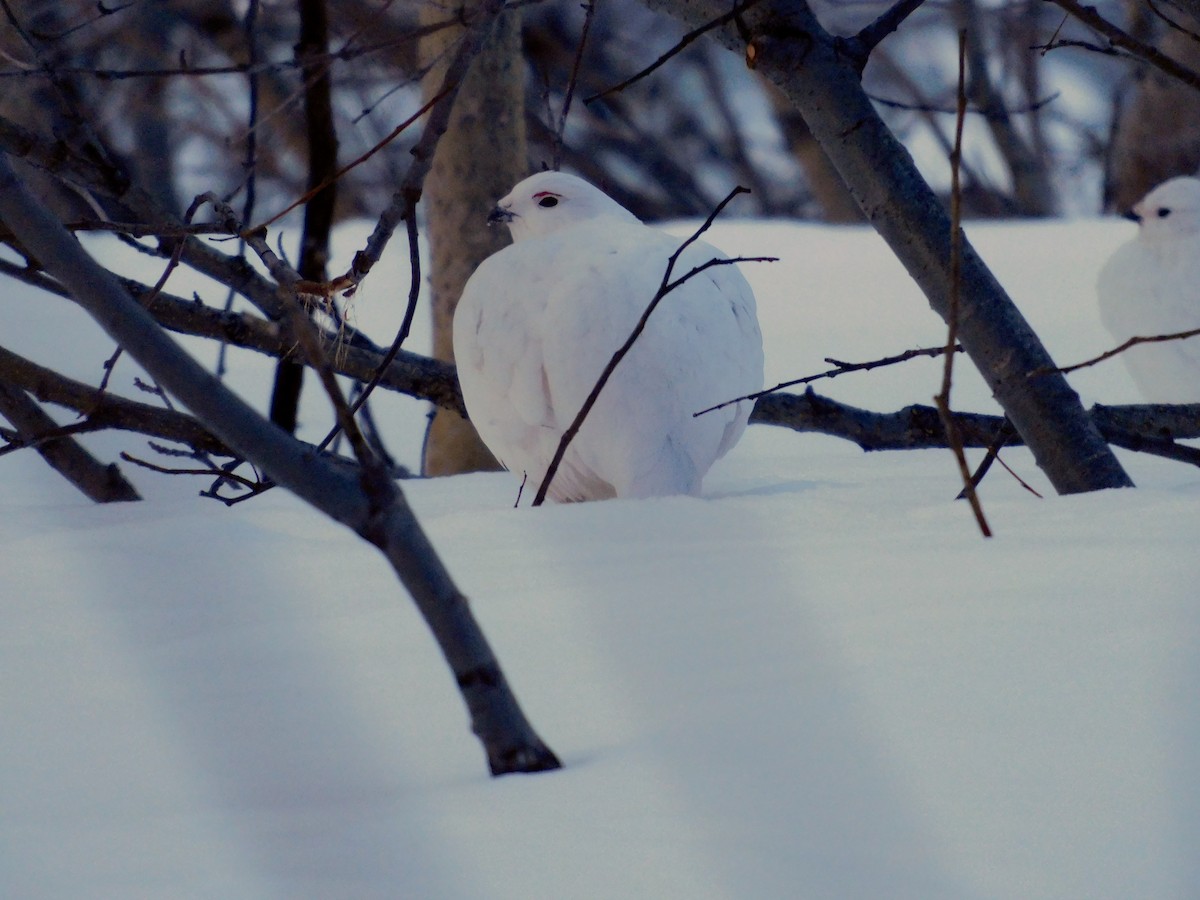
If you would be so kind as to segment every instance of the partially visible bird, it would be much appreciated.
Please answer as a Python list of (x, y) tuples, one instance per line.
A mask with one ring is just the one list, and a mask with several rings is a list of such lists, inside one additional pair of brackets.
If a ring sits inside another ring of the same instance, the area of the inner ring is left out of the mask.
[[(453, 328), (454, 351), (467, 412), (488, 448), (533, 491), (540, 485), (559, 443), (610, 359), (627, 339), (660, 286), (670, 258), (685, 240), (649, 227), (601, 191), (576, 176), (545, 171), (519, 182), (489, 215), (489, 222), (508, 224), (514, 243), (485, 260), (470, 277), (457, 306)], [(709, 467), (739, 441), (753, 404), (745, 400), (695, 418), (693, 413), (760, 389), (763, 383), (763, 351), (753, 292), (735, 264), (719, 264), (703, 270), (666, 295), (649, 318), (644, 331), (614, 371), (557, 470), (547, 495), (553, 500), (568, 501), (699, 493)], [(724, 254), (698, 240), (684, 251), (673, 269), (673, 280)]]
[[(1102, 323), (1120, 344), (1132, 337), (1172, 334), (1200, 328), (1200, 178), (1176, 176), (1153, 189), (1126, 215), (1140, 224), (1137, 237), (1118, 248), (1098, 274), (1097, 290)], [(1200, 336), (1182, 340), (1139, 344), (1120, 354), (1144, 398), (1151, 403), (1200, 402)]]

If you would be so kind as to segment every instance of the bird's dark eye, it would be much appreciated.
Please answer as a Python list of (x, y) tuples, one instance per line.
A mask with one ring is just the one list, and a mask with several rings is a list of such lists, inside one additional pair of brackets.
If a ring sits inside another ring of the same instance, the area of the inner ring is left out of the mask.
[(1168, 217), (1171, 213), (1171, 209), (1167, 208), (1159, 208), (1156, 213), (1158, 218), (1164, 218)]
[(552, 208), (558, 205), (559, 201), (558, 197), (552, 196), (545, 196), (538, 200), (538, 205), (543, 208)]

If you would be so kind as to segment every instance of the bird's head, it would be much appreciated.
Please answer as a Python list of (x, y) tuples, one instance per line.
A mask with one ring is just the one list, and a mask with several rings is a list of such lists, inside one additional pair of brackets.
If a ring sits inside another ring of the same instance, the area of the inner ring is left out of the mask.
[(601, 191), (587, 182), (575, 176), (559, 172), (542, 172), (525, 179), (516, 185), (508, 195), (501, 199), (488, 216), (489, 224), (503, 223), (508, 225), (514, 242), (550, 234), (580, 223), (602, 218), (610, 218), (635, 223), (639, 221), (635, 216)]
[(1142, 240), (1168, 240), (1200, 235), (1200, 179), (1192, 177), (1177, 177), (1168, 180), (1157, 186), (1135, 205), (1127, 217), (1139, 223)]

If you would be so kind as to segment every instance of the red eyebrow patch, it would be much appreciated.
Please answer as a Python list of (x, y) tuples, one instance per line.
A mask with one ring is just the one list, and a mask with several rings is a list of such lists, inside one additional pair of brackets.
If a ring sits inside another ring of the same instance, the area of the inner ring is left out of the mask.
[(554, 192), (546, 191), (541, 191), (533, 194), (533, 199), (536, 199), (549, 196), (552, 197), (558, 197), (562, 196)]

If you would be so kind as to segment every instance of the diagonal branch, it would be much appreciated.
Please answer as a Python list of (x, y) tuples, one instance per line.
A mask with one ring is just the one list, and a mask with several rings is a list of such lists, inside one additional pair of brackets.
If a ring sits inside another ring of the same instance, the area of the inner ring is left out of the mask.
[(861, 60), (860, 69), (864, 66), (871, 51), (888, 36), (897, 30), (902, 23), (923, 4), (925, 0), (900, 0), (872, 22), (860, 30), (850, 41), (855, 53)]
[(566, 124), (578, 80), (581, 65), (598, 0), (588, 0), (584, 5), (584, 20), (559, 118), (553, 133), (552, 169), (559, 170), (561, 163)]
[(152, 377), (187, 406), (222, 439), (271, 478), (326, 515), (350, 529), (380, 550), (408, 591), (438, 643), (468, 709), (473, 730), (482, 742), (492, 774), (539, 771), (560, 767), (559, 761), (533, 730), (508, 685), (498, 661), (467, 603), (395, 483), (385, 477), (364, 485), (363, 473), (343, 470), (272, 425), (175, 344), (108, 271), (97, 264), (15, 176), (6, 156), (0, 153), (0, 216), (52, 276), (59, 280), (75, 299)]
[(1194, 88), (1200, 88), (1200, 74), (1154, 47), (1139, 40), (1106, 19), (1093, 6), (1086, 6), (1075, 0), (1049, 0), (1106, 38), (1112, 46), (1119, 48), (1159, 69), (1174, 78)]
[(1200, 336), (1200, 328), (1180, 332), (1165, 334), (1145, 336), (1133, 336), (1121, 344), (1094, 357), (1075, 364), (1059, 368), (1045, 367), (1037, 369), (1029, 373), (1028, 378), (1034, 378), (1052, 374), (1067, 374), (1094, 365), (1112, 358), (1135, 346), (1142, 344), (1177, 341)]
[(732, 22), (736, 22), (742, 14), (763, 0), (742, 0), (730, 11), (707, 22), (684, 35), (677, 44), (644, 69), (615, 85), (584, 99), (584, 104), (589, 104), (610, 94), (620, 92), (649, 75), (664, 65), (705, 34)]
[[(790, 387), (809, 384), (822, 379), (832, 379), (844, 374), (857, 371), (865, 371), (897, 364), (916, 358), (927, 357), (941, 357), (949, 351), (945, 345), (933, 347), (912, 349), (895, 355), (860, 363), (851, 363), (827, 357), (823, 360), (835, 367), (829, 370), (779, 383), (769, 388), (731, 399), (694, 413), (694, 417), (706, 414), (746, 400), (754, 400)], [(953, 347), (954, 352), (962, 352), (962, 346), (957, 344)]]

